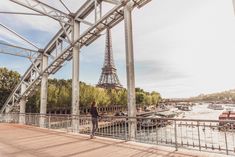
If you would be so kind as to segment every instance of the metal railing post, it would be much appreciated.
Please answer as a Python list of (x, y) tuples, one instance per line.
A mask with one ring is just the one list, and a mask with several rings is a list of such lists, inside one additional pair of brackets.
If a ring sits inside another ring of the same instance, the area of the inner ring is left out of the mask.
[[(98, 131), (97, 129), (97, 134), (111, 138), (120, 138), (126, 141), (132, 140), (130, 136), (130, 129), (129, 124), (134, 121), (139, 123), (135, 126), (138, 126), (135, 137), (136, 137), (135, 141), (146, 143), (154, 143), (156, 139), (156, 144), (163, 143), (170, 144), (174, 147), (176, 151), (183, 146), (191, 148), (196, 147), (195, 149), (201, 151), (208, 149), (210, 149), (216, 153), (219, 151), (223, 151), (223, 154), (231, 155), (233, 153), (234, 143), (234, 125), (231, 125), (234, 121), (203, 120), (185, 119), (161, 118), (154, 118), (138, 117), (138, 119), (135, 117), (116, 117), (110, 116), (103, 119), (103, 123), (100, 123)], [(91, 121), (91, 117), (87, 117), (64, 115), (57, 115), (29, 114), (24, 114), (25, 118), (25, 124), (28, 125), (39, 126), (40, 119), (43, 115), (47, 122), (44, 126), (48, 129), (63, 129), (63, 131), (71, 132), (73, 128), (71, 125), (72, 120), (79, 121), (79, 125), (84, 126), (80, 128), (82, 133), (88, 133), (90, 128)], [(19, 119), (19, 114), (11, 113), (12, 114), (0, 114), (0, 122), (17, 123)], [(212, 147), (210, 146), (211, 138), (213, 138), (212, 143)], [(192, 133), (191, 131), (188, 127), (192, 127)], [(207, 135), (212, 132), (211, 136)], [(193, 135), (189, 137), (190, 133)], [(216, 139), (214, 139), (218, 137), (218, 142)], [(165, 125), (170, 125), (169, 127)], [(215, 134), (218, 136), (214, 136)]]
[(229, 155), (228, 149), (227, 136), (227, 128), (226, 128), (224, 133), (225, 135), (225, 140), (226, 150), (226, 154)]
[(127, 126), (128, 118), (126, 118), (124, 130), (125, 134), (125, 140), (128, 141), (127, 133), (128, 129), (127, 131)]
[(66, 129), (68, 133), (69, 132), (69, 128), (68, 130), (69, 126), (69, 114), (67, 117)]
[(199, 151), (201, 151), (201, 146), (200, 133), (200, 128), (199, 121), (197, 121), (197, 126), (198, 130), (197, 128), (198, 132), (198, 139), (199, 147)]
[(48, 122), (48, 129), (51, 129), (51, 115), (49, 115)]
[(178, 147), (177, 136), (177, 127), (176, 120), (174, 120), (174, 126), (175, 140), (175, 147), (176, 151), (178, 151)]
[(156, 126), (156, 142), (158, 145), (158, 126)]

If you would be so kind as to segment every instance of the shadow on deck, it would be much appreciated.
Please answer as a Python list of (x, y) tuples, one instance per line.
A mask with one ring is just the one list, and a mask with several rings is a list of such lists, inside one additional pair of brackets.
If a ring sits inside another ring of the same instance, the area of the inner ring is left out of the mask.
[(172, 148), (142, 144), (138, 144), (133, 142), (127, 142), (119, 140), (115, 140), (103, 138), (89, 139), (89, 136), (83, 135), (76, 135), (59, 132), (27, 126), (14, 124), (0, 124), (0, 156), (3, 157), (77, 157), (93, 157), (91, 156), (100, 157), (184, 157), (215, 156), (219, 156), (221, 155), (196, 152), (198, 151), (182, 150), (176, 151)]

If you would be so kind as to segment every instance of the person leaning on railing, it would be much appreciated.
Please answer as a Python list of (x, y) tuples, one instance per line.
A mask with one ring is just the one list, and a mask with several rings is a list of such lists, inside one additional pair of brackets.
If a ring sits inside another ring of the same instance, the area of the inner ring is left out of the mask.
[(91, 139), (94, 138), (96, 130), (98, 129), (98, 119), (100, 116), (98, 113), (96, 105), (96, 104), (95, 100), (94, 103), (93, 101), (91, 107), (90, 112), (92, 119), (92, 131), (90, 137)]

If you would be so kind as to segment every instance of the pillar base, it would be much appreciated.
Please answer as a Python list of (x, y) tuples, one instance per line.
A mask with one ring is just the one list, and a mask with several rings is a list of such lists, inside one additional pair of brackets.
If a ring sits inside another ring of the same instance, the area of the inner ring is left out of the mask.
[(46, 117), (44, 115), (40, 115), (39, 118), (39, 127), (44, 128), (46, 128)]

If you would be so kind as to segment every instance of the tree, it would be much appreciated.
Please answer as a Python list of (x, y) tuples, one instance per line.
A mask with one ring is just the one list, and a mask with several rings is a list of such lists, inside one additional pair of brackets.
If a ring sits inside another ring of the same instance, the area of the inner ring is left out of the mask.
[(20, 80), (20, 74), (17, 72), (9, 70), (5, 68), (0, 68), (0, 106), (1, 108), (4, 104), (6, 100), (12, 91), (19, 82)]
[(141, 105), (143, 105), (145, 96), (145, 93), (141, 92), (136, 92), (136, 104)]
[(160, 94), (154, 91), (151, 93), (152, 99), (152, 104), (157, 105), (158, 103), (161, 99), (161, 98)]
[(40, 92), (39, 88), (40, 89), (39, 87), (40, 86), (36, 87), (34, 94), (30, 97), (29, 97), (27, 102), (26, 105), (26, 112), (29, 113), (39, 113), (40, 111)]

